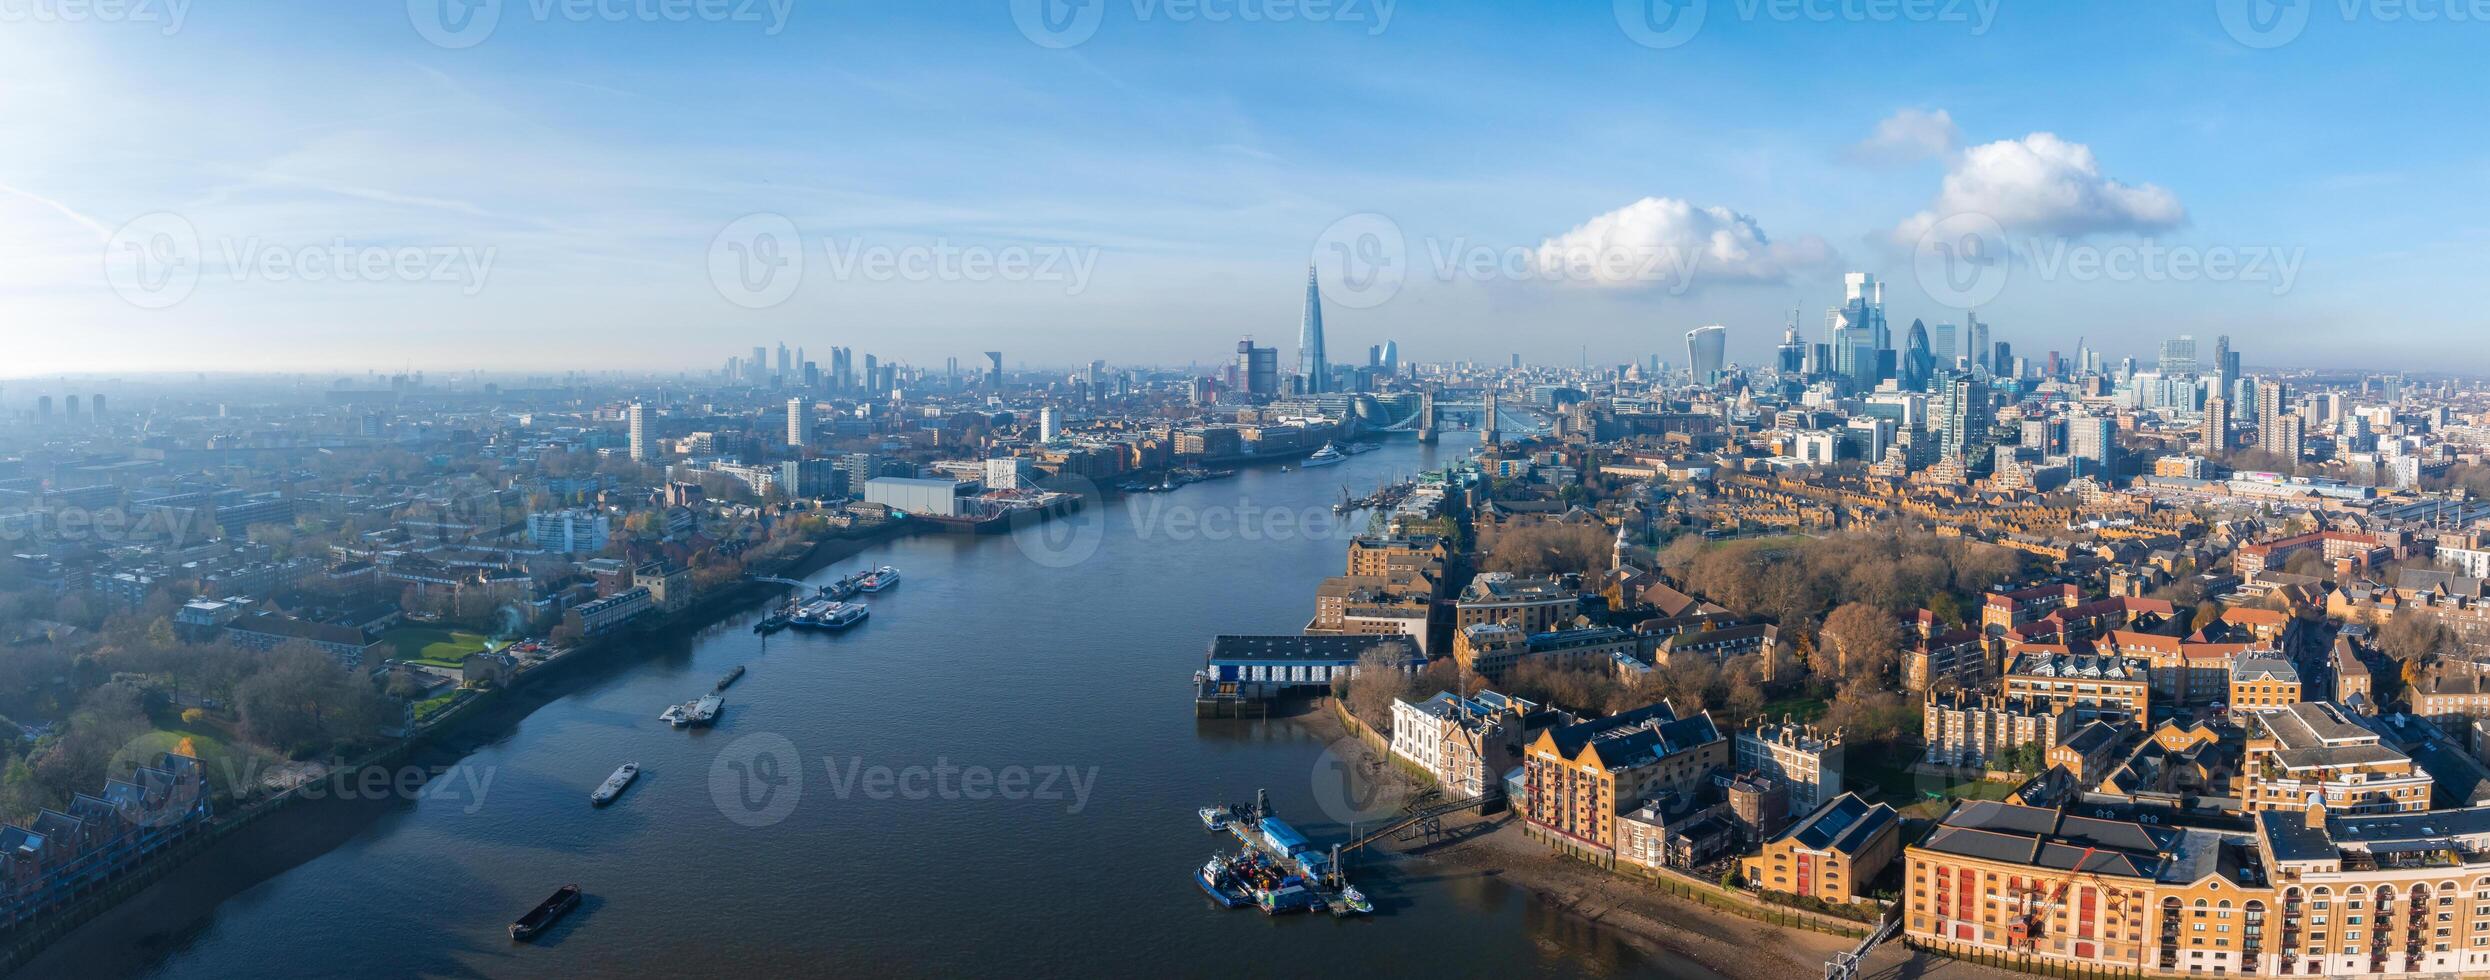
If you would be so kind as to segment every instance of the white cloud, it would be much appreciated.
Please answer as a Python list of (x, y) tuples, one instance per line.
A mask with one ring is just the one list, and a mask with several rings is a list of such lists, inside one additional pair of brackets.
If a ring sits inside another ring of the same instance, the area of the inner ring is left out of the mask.
[(2090, 147), (2043, 132), (1969, 148), (1957, 158), (1932, 206), (1905, 220), (1895, 231), (1896, 241), (1909, 245), (1936, 223), (1958, 215), (1979, 215), (2007, 231), (2078, 237), (2096, 233), (2150, 234), (2177, 228), (2188, 220), (2185, 209), (2172, 191), (2153, 184), (2130, 184), (2105, 177)]
[(1929, 110), (1902, 108), (1879, 122), (1870, 137), (1850, 147), (1850, 156), (1856, 160), (1875, 163), (1904, 163), (1944, 157), (1952, 153), (1959, 143), (1960, 131), (1945, 109)]
[(1543, 278), (1608, 287), (1664, 286), (1678, 292), (1703, 282), (1778, 283), (1794, 269), (1820, 265), (1832, 259), (1831, 248), (1820, 238), (1808, 235), (1787, 243), (1773, 242), (1752, 218), (1722, 206), (1699, 207), (1677, 198), (1648, 197), (1593, 218), (1564, 234), (1541, 242), (1534, 257), (1537, 271)]

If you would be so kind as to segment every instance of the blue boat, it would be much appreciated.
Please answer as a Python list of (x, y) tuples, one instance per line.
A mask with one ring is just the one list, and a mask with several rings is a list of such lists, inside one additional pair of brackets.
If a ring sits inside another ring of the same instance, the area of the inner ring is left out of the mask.
[(1228, 868), (1226, 859), (1215, 855), (1195, 874), (1196, 882), (1208, 895), (1227, 909), (1241, 908), (1254, 903), (1254, 899), (1235, 881)]

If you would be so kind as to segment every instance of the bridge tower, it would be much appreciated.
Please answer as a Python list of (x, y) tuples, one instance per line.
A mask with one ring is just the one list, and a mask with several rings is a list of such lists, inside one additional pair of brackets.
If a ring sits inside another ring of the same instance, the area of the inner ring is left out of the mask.
[(1418, 430), (1418, 439), (1423, 444), (1434, 444), (1438, 439), (1435, 393), (1430, 390), (1421, 393), (1421, 404), (1418, 410), (1419, 421)]

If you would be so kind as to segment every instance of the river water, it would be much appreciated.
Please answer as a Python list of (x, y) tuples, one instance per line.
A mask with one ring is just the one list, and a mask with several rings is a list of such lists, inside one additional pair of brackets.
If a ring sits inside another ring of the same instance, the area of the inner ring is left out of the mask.
[[(843, 635), (751, 634), (754, 612), (690, 636), (650, 639), (514, 698), (426, 762), (458, 765), (416, 799), (317, 802), (275, 814), (48, 950), (26, 974), (179, 978), (392, 976), (979, 975), (1412, 975), (1706, 974), (1685, 960), (1656, 961), (1492, 876), (1370, 861), (1356, 877), (1379, 905), (1372, 919), (1279, 918), (1212, 907), (1189, 876), (1214, 849), (1194, 810), (1269, 789), (1276, 809), (1320, 843), (1348, 837), (1360, 794), (1323, 743), (1289, 720), (1196, 720), (1188, 682), (1214, 632), (1296, 632), (1312, 614), (1314, 584), (1341, 569), (1346, 537), (1327, 512), (1345, 484), (1360, 492), (1467, 452), (1467, 442), (1426, 448), (1404, 439), (1334, 467), (1288, 472), (1265, 468), (1167, 493), (1108, 502), (1044, 529), (994, 536), (924, 535), (876, 545), (813, 579), (887, 562), (905, 573), (901, 586), (870, 598), (872, 619)], [(655, 717), (737, 664), (748, 665), (714, 730), (673, 731)], [(589, 898), (538, 943), (513, 944), (504, 926), (559, 885), (577, 882)], [(592, 810), (585, 797), (622, 760), (640, 761), (645, 773), (615, 806)]]

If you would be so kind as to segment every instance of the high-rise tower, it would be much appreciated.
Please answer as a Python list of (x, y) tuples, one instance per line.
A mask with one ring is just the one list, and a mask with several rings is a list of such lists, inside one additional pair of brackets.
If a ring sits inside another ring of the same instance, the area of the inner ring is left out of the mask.
[(1686, 334), (1691, 370), (1694, 382), (1699, 385), (1708, 385), (1718, 381), (1725, 368), (1725, 326), (1715, 324), (1696, 328)]
[(1328, 385), (1328, 363), (1326, 358), (1319, 290), (1314, 267), (1310, 265), (1304, 310), (1298, 346), (1299, 363), (1298, 370), (1306, 393), (1312, 394), (1324, 392)]

